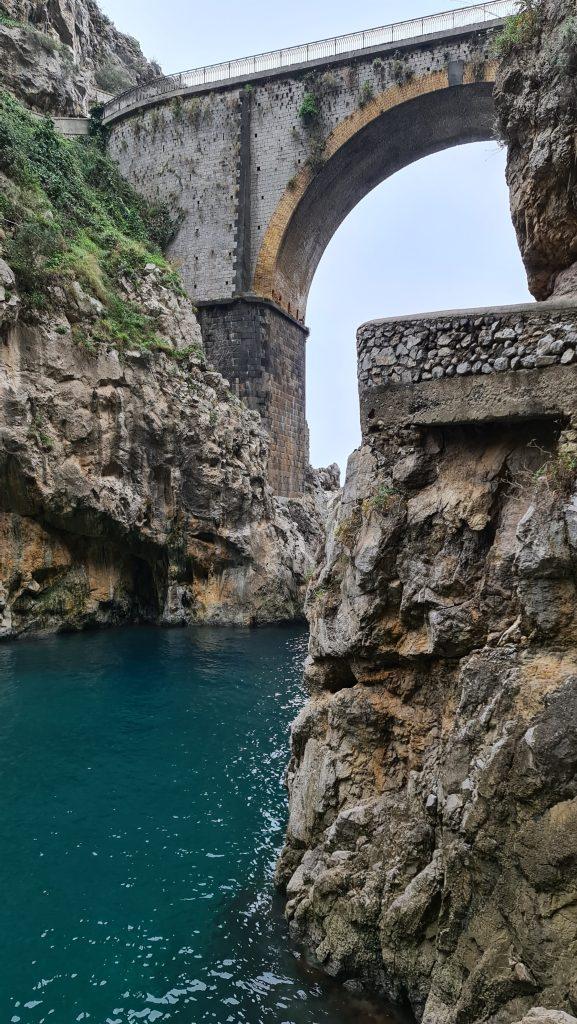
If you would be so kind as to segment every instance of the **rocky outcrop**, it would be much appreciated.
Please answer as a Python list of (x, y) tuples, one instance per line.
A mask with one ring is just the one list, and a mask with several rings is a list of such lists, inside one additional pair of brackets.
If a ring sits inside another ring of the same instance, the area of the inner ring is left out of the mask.
[(561, 1011), (552, 1010), (541, 1007), (535, 1007), (517, 1024), (574, 1024), (575, 1018)]
[(286, 888), (291, 932), (330, 974), (374, 989), (406, 1005), (426, 1024), (518, 1021), (539, 1004), (569, 1013), (577, 1011), (577, 617), (576, 568), (577, 562), (577, 432), (537, 421), (518, 425), (380, 430), (350, 459), (345, 487), (329, 534), (323, 567), (311, 583), (308, 612), (312, 632), (307, 674), (312, 697), (294, 725), (289, 775), (290, 815), (286, 845), (279, 866), (279, 883)]
[(577, 21), (574, 0), (534, 0), (508, 32), (506, 50), (497, 79), (496, 92), (499, 131), (508, 149), (507, 176), (510, 190), (512, 214), (531, 289), (538, 299), (556, 296), (577, 295), (577, 153), (575, 147), (577, 124), (577, 90), (574, 83), (577, 66)]
[[(456, 416), (431, 415), (439, 385), (455, 387), (471, 374), (518, 370), (501, 376), (515, 393), (536, 385), (558, 357), (558, 385), (571, 391), (572, 347), (537, 323), (529, 341), (517, 338), (513, 323), (498, 324), (499, 338), (485, 321), (467, 322), (456, 314), (452, 321), (370, 325), (359, 337), (359, 373), (365, 412), (363, 445), (350, 459), (343, 494), (331, 513), (324, 562), (309, 587), (310, 648), (306, 671), (311, 698), (294, 724), (289, 772), (290, 818), (277, 878), (286, 892), (290, 930), (325, 970), (356, 988), (369, 987), (405, 1006), (424, 1024), (569, 1024), (577, 1010), (577, 432), (572, 397), (561, 417), (553, 416), (537, 394), (521, 408), (479, 382), (487, 396), (481, 420), (463, 397)], [(577, 23), (573, 1), (533, 0), (505, 28), (496, 97), (501, 134), (509, 147), (508, 172), (513, 216), (532, 290), (537, 297), (575, 298), (577, 281), (576, 128)]]
[(134, 85), (146, 83), (161, 73), (159, 66), (146, 60), (136, 40), (119, 32), (93, 0), (50, 0), (46, 3), (35, 0), (4, 0), (0, 5), (0, 58), (2, 65), (2, 87), (8, 89), (30, 108), (39, 112), (63, 115), (87, 115), (90, 104), (108, 95), (118, 93)]
[(12, 96), (0, 93), (0, 413), (0, 638), (123, 622), (146, 621), (179, 624), (197, 622), (254, 624), (302, 618), (305, 591), (322, 541), (331, 488), (337, 485), (332, 470), (312, 474), (306, 495), (295, 501), (276, 500), (267, 481), (268, 445), (258, 413), (250, 412), (206, 361), (196, 312), (162, 251), (173, 230), (174, 212), (161, 204), (149, 205), (128, 186), (96, 141), (65, 142), (48, 120), (32, 118)]
[(266, 481), (267, 445), (258, 414), (250, 412), (232, 393), (222, 377), (205, 366), (200, 331), (190, 302), (164, 285), (161, 270), (150, 265), (144, 277), (124, 281), (127, 297), (156, 320), (160, 351), (128, 350), (89, 341), (103, 308), (75, 282), (55, 290), (53, 311), (17, 323), (19, 299), (10, 267), (0, 262), (0, 638), (131, 621), (148, 621), (177, 624), (196, 622), (253, 624), (301, 617), (304, 595), (322, 537), (332, 478), (312, 476), (307, 494), (296, 500), (275, 499)]

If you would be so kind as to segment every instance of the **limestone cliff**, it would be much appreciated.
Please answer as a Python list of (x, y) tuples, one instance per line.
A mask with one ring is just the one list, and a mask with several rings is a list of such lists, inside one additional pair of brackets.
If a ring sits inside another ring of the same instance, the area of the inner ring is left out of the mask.
[(120, 93), (131, 86), (145, 83), (160, 74), (159, 66), (146, 60), (136, 40), (119, 32), (93, 0), (3, 0), (0, 4), (0, 85), (9, 90), (33, 110), (65, 116), (88, 114), (89, 105), (105, 95)]
[(428, 1024), (517, 1020), (536, 1004), (577, 1011), (577, 487), (577, 430), (534, 424), (376, 432), (350, 460), (344, 491), (327, 545), (325, 563), (310, 587), (311, 646), (307, 672), (312, 698), (294, 725), (289, 784), (291, 809), (287, 842), (278, 871), (288, 895), (287, 913), (294, 936), (305, 942), (328, 973), (363, 982), (407, 1005)]
[[(513, 1021), (572, 1021), (577, 1008), (577, 427), (573, 398), (565, 415), (547, 417), (536, 393), (533, 411), (505, 418), (498, 384), (492, 418), (488, 377), (484, 423), (467, 425), (466, 400), (438, 427), (411, 425), (411, 415), (388, 427), (367, 409), (363, 445), (350, 459), (342, 499), (334, 510), (323, 563), (309, 590), (310, 648), (307, 677), (312, 697), (294, 724), (289, 774), (290, 820), (277, 877), (286, 891), (290, 929), (326, 970), (354, 987), (365, 985), (401, 1002), (424, 1024), (508, 1024)], [(575, 294), (577, 255), (575, 58), (577, 34), (574, 0), (534, 0), (505, 29), (497, 99), (501, 129), (509, 148), (508, 174), (513, 215), (533, 291), (539, 297)], [(403, 404), (402, 383), (381, 379), (380, 408), (406, 409), (426, 423), (426, 390), (436, 384), (416, 369), (401, 378), (413, 396)], [(450, 360), (473, 341), (458, 322), (442, 336)], [(519, 372), (503, 383), (518, 399), (534, 364), (517, 361)], [(433, 322), (415, 327), (414, 346), (431, 334)], [(540, 331), (540, 346), (553, 341)]]
[(574, 0), (533, 0), (522, 5), (523, 11), (508, 27), (502, 42), (504, 56), (496, 85), (496, 97), (499, 132), (508, 148), (508, 177), (513, 217), (532, 292), (540, 300), (553, 294), (560, 295), (577, 295), (577, 151), (575, 143), (577, 122), (577, 16)]
[[(267, 445), (258, 416), (242, 406), (219, 375), (205, 368), (201, 350), (177, 360), (170, 352), (125, 351), (101, 345), (94, 352), (72, 341), (72, 327), (93, 317), (82, 291), (74, 293), (79, 305), (62, 305), (56, 315), (11, 327), (0, 344), (0, 637), (134, 621), (180, 624), (199, 621), (250, 624), (300, 618), (304, 591), (321, 537), (323, 491), (316, 489), (299, 501), (275, 499), (266, 482)], [(178, 323), (191, 329), (187, 340), (199, 338), (193, 315), (183, 299), (177, 312)], [(158, 307), (170, 300), (161, 286), (148, 283)], [(17, 292), (4, 304), (11, 319)], [(6, 264), (0, 264), (5, 282), (11, 279)]]
[(339, 485), (332, 472), (311, 475), (308, 493), (300, 499), (275, 499), (267, 482), (267, 443), (258, 415), (246, 409), (221, 376), (207, 367), (195, 311), (160, 249), (173, 229), (172, 211), (145, 203), (124, 181), (94, 141), (67, 142), (46, 121), (32, 118), (10, 95), (0, 92), (0, 637), (131, 621), (261, 623), (301, 617), (304, 593), (322, 537), (328, 492)]

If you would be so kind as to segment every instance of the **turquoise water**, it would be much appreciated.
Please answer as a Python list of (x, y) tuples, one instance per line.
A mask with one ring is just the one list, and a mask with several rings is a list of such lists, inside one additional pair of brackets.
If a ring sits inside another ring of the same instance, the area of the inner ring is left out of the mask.
[(94, 1024), (234, 1022), (238, 1024), (314, 1024), (388, 1020), (311, 971), (289, 941), (272, 883), (273, 864), (284, 833), (286, 797), (281, 779), (287, 762), (288, 726), (305, 699), (300, 682), (307, 637), (302, 629), (164, 631), (142, 628), (0, 646), (0, 1024), (67, 1024), (84, 1021)]

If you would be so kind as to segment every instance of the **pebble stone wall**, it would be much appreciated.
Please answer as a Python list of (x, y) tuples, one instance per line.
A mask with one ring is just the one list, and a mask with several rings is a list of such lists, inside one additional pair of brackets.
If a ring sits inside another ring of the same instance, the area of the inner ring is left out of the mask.
[(577, 363), (577, 307), (567, 308), (544, 303), (496, 310), (475, 310), (372, 322), (362, 326), (357, 333), (358, 373), (360, 390), (387, 384), (414, 384), (446, 378), (488, 374)]

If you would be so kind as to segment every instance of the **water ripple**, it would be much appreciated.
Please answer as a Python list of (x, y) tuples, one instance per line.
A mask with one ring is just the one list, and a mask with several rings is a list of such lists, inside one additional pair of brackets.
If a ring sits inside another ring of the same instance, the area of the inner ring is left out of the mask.
[(0, 856), (0, 884), (3, 902), (0, 960), (0, 1020), (15, 1024), (168, 1022), (172, 1024), (310, 1024), (389, 1020), (312, 973), (289, 942), (271, 880), (286, 821), (286, 796), (283, 785), (290, 723), (303, 704), (302, 669), (308, 639), (302, 628), (258, 631), (197, 629), (178, 631), (138, 629), (64, 638), (0, 648), (0, 782), (4, 798)]

